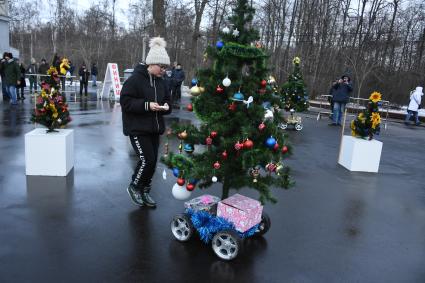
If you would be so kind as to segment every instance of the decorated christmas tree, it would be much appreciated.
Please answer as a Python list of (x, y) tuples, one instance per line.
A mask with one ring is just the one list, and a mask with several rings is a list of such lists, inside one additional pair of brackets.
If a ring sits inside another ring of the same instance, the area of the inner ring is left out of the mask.
[(369, 98), (368, 104), (366, 109), (359, 113), (355, 120), (352, 121), (350, 126), (352, 131), (352, 136), (370, 140), (373, 139), (373, 135), (380, 133), (380, 124), (381, 118), (379, 112), (378, 106), (381, 100), (381, 94), (378, 92), (373, 92)]
[[(277, 126), (283, 119), (275, 110), (283, 106), (279, 96), (275, 91), (275, 87), (268, 87), (270, 83), (274, 84), (274, 80), (268, 80), (268, 57), (258, 43), (258, 32), (252, 28), (251, 22), (255, 10), (248, 5), (246, 0), (239, 0), (227, 26), (221, 31), (221, 39), (216, 45), (207, 49), (205, 57), (210, 61), (210, 68), (199, 70), (191, 88), (192, 102), (186, 109), (193, 110), (201, 123), (199, 126), (174, 124), (168, 135), (175, 135), (180, 140), (179, 153), (169, 153), (162, 159), (178, 178), (177, 183), (181, 186), (186, 185), (187, 190), (191, 191), (197, 187), (206, 188), (217, 182), (222, 183), (222, 198), (229, 196), (229, 190), (247, 187), (257, 190), (261, 201), (276, 201), (271, 192), (274, 187), (288, 188), (292, 184), (289, 174), (289, 167), (282, 161), (291, 153), (287, 138)], [(200, 147), (198, 151), (194, 151), (196, 145)]]
[(47, 132), (54, 132), (58, 128), (62, 128), (71, 121), (66, 100), (66, 96), (60, 93), (60, 79), (58, 76), (58, 71), (52, 66), (47, 73), (49, 76), (41, 82), (41, 91), (36, 100), (36, 106), (33, 111), (31, 121), (37, 123), (44, 125), (48, 128)]
[(285, 105), (285, 110), (289, 111), (289, 110), (293, 109), (297, 112), (302, 112), (308, 109), (309, 106), (308, 101), (308, 96), (305, 84), (301, 73), (300, 66), (301, 61), (299, 57), (295, 57), (293, 60), (293, 64), (294, 68), (293, 73), (289, 75), (288, 80), (282, 87), (282, 91), (281, 92), (282, 96), (282, 100)]

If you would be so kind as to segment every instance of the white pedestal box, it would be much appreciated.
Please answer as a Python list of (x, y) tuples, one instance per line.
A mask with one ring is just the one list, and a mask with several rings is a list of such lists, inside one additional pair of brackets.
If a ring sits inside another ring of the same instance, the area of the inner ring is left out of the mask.
[(74, 165), (74, 132), (70, 129), (60, 129), (56, 132), (46, 133), (47, 128), (37, 128), (25, 135), (25, 153), (26, 175), (49, 176), (66, 176), (73, 167)]
[(378, 172), (383, 143), (379, 141), (375, 140), (366, 140), (345, 135), (342, 141), (341, 150), (338, 163), (346, 168), (351, 171), (374, 172)]

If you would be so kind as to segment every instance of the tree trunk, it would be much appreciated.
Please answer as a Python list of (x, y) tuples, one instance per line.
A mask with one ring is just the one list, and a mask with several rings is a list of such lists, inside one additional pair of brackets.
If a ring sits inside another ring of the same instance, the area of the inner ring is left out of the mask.
[(154, 0), (152, 5), (153, 11), (153, 16), (154, 26), (153, 24), (154, 32), (154, 36), (159, 36), (165, 38), (166, 34), (165, 25), (165, 5), (164, 0)]
[(230, 189), (229, 182), (227, 181), (228, 177), (225, 177), (223, 181), (222, 190), (222, 194), (221, 198), (222, 200), (227, 198), (229, 197), (229, 193)]

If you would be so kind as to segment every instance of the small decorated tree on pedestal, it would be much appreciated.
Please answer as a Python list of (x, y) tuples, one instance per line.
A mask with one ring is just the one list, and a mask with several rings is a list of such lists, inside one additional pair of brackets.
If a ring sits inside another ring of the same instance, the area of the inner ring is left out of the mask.
[(47, 74), (51, 76), (41, 82), (41, 93), (36, 98), (36, 106), (33, 111), (31, 121), (37, 123), (44, 125), (48, 128), (47, 132), (54, 132), (58, 128), (62, 128), (71, 121), (71, 119), (66, 102), (66, 96), (60, 93), (60, 81), (57, 70), (53, 67), (50, 67)]
[(307, 92), (300, 68), (301, 61), (299, 57), (295, 57), (293, 60), (294, 69), (291, 75), (289, 75), (288, 80), (282, 87), (281, 93), (282, 97), (282, 101), (284, 102), (285, 106), (285, 110), (289, 111), (289, 110), (293, 109), (297, 112), (302, 112), (308, 109), (309, 105)]
[(369, 101), (366, 109), (358, 114), (355, 120), (351, 121), (351, 125), (350, 125), (352, 132), (352, 136), (357, 137), (364, 139), (372, 140), (374, 135), (380, 133), (380, 123), (381, 119), (378, 106), (381, 99), (381, 94), (378, 92), (373, 92), (369, 98)]
[[(173, 172), (179, 186), (186, 185), (186, 189), (190, 191), (197, 187), (206, 188), (217, 182), (222, 183), (222, 198), (228, 197), (230, 189), (236, 189), (247, 187), (257, 190), (261, 201), (275, 201), (271, 191), (273, 186), (287, 188), (291, 185), (288, 166), (283, 161), (290, 154), (290, 148), (287, 138), (277, 126), (284, 119), (274, 113), (275, 109), (283, 108), (283, 104), (274, 87), (269, 87), (268, 76), (268, 57), (258, 42), (258, 33), (250, 23), (253, 19), (254, 9), (249, 6), (246, 0), (239, 0), (227, 27), (223, 28), (220, 41), (213, 47), (208, 48), (205, 57), (211, 60), (211, 67), (199, 71), (191, 89), (192, 100), (187, 109), (194, 112), (201, 122), (200, 126), (175, 124), (167, 134), (170, 138), (173, 134), (180, 140), (179, 153), (168, 152), (168, 147), (163, 160)], [(199, 144), (203, 150), (194, 151)]]

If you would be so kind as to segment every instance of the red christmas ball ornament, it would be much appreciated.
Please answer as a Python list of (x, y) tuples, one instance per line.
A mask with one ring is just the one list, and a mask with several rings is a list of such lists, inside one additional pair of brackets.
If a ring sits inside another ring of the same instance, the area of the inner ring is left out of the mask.
[(216, 170), (220, 169), (221, 166), (219, 162), (217, 160), (213, 165), (214, 169), (218, 169)]
[(188, 111), (192, 112), (193, 110), (193, 106), (190, 102), (186, 107), (187, 111)]
[(177, 183), (179, 186), (183, 186), (185, 183), (185, 179), (181, 178), (179, 178), (177, 179)]
[(191, 183), (189, 183), (186, 185), (186, 189), (189, 191), (193, 191), (195, 187), (195, 185)]
[(241, 143), (238, 141), (235, 145), (234, 147), (237, 151), (243, 149), (244, 145), (245, 144)]
[(209, 135), (206, 139), (206, 143), (207, 145), (211, 145), (213, 141), (211, 137)]
[(222, 152), (221, 156), (223, 160), (226, 160), (228, 158), (228, 154), (227, 151), (223, 151), (225, 152)]
[(267, 85), (267, 81), (263, 79), (261, 82), (261, 87), (265, 88)]
[(263, 121), (258, 127), (259, 130), (261, 131), (265, 129), (266, 127), (266, 126)]
[(237, 107), (237, 106), (233, 101), (228, 107), (229, 110), (231, 111), (235, 111)]
[(217, 137), (218, 133), (216, 131), (212, 131), (210, 135), (212, 137), (210, 138), (214, 138), (213, 139)]
[(287, 146), (283, 146), (281, 152), (282, 150), (283, 155), (284, 154), (288, 152), (288, 147)]
[(274, 151), (277, 151), (279, 149), (280, 145), (276, 142), (276, 143), (273, 148)]
[(254, 144), (253, 144), (252, 140), (248, 139), (244, 142), (243, 147), (244, 148), (249, 149), (253, 148)]
[(223, 87), (222, 89), (220, 85), (218, 85), (216, 89), (216, 93), (218, 94), (222, 94), (224, 91)]

